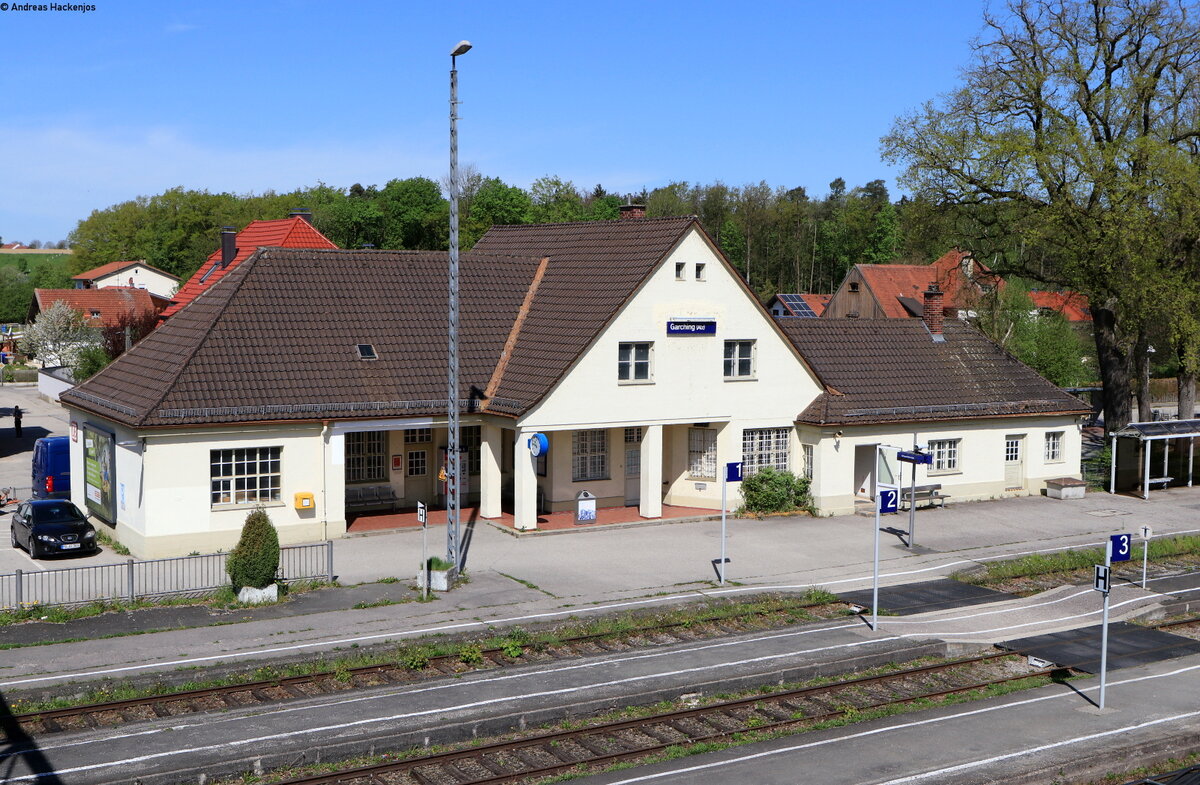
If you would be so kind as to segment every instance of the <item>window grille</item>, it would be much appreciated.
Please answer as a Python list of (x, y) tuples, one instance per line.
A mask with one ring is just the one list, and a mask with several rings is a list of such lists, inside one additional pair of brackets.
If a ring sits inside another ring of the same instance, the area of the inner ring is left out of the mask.
[(764, 466), (771, 466), (780, 471), (787, 471), (789, 466), (789, 444), (791, 428), (773, 428), (771, 429), (748, 429), (743, 431), (743, 476), (751, 476)]
[(210, 450), (210, 504), (254, 504), (279, 501), (281, 497), (281, 446)]
[(573, 435), (573, 447), (572, 464), (574, 481), (606, 479), (608, 475), (607, 454), (607, 432), (602, 429), (575, 431)]

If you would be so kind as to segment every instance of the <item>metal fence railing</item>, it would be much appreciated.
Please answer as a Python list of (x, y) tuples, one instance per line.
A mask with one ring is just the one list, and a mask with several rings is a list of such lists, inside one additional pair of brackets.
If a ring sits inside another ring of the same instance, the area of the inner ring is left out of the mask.
[[(98, 601), (126, 601), (175, 595), (198, 595), (209, 593), (229, 584), (226, 568), (227, 553), (139, 561), (131, 559), (123, 563), (54, 569), (32, 572), (19, 570), (8, 574), (0, 574), (0, 610), (34, 606), (80, 605)], [(277, 581), (285, 583), (306, 580), (333, 580), (333, 542), (281, 547)]]

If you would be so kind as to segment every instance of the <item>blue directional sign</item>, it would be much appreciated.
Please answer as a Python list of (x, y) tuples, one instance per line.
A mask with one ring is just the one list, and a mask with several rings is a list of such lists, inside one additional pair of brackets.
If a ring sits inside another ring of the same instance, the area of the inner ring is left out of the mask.
[(1119, 534), (1110, 536), (1111, 548), (1111, 562), (1117, 562), (1130, 560), (1131, 556), (1131, 550), (1132, 534)]
[(726, 474), (725, 478), (727, 482), (738, 482), (742, 481), (742, 462), (728, 462), (726, 465)]
[(899, 451), (897, 455), (898, 460), (902, 462), (906, 462), (914, 464), (921, 464), (932, 465), (932, 455), (922, 453), (906, 451)]
[(900, 489), (879, 487), (878, 490), (878, 496), (881, 514), (894, 513), (898, 511)]

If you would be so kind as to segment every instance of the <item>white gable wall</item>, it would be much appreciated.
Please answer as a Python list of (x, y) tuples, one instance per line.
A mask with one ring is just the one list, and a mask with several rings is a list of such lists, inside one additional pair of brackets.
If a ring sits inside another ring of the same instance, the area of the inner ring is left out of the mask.
[(133, 288), (142, 288), (157, 296), (164, 297), (170, 297), (178, 287), (179, 281), (172, 277), (142, 265), (134, 265), (119, 272), (99, 277), (93, 280), (93, 288), (122, 287), (128, 287), (132, 284)]
[[(701, 491), (687, 474), (687, 426), (702, 422), (717, 430), (717, 465), (742, 459), (742, 430), (750, 428), (788, 428), (792, 430), (791, 469), (798, 467), (798, 443), (794, 434), (794, 417), (822, 390), (792, 348), (697, 229), (691, 230), (539, 405), (519, 420), (521, 431), (571, 431), (588, 428), (620, 428), (660, 424), (668, 426), (663, 437), (663, 477), (667, 503), (719, 507), (721, 483), (709, 480)], [(566, 432), (551, 438), (551, 502), (567, 501), (583, 487), (608, 501), (624, 494), (624, 433), (616, 429), (608, 434), (609, 480), (574, 483), (571, 479), (571, 436)], [(651, 383), (618, 381), (618, 349), (622, 342), (649, 342), (653, 344)], [(726, 381), (723, 376), (724, 345), (727, 340), (755, 340), (755, 372), (752, 380)], [(716, 335), (667, 335), (668, 320), (714, 319)], [(735, 487), (730, 489), (730, 507), (741, 500)], [(704, 264), (703, 280), (696, 280), (696, 263)], [(684, 264), (683, 280), (676, 279), (676, 263)]]

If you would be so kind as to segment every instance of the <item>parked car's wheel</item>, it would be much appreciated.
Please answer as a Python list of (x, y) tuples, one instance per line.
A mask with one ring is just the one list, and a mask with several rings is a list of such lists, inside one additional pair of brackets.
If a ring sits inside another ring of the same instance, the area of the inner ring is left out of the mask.
[(11, 544), (13, 548), (20, 548), (15, 531), (15, 527), (10, 526), (10, 532)]
[(43, 553), (41, 548), (38, 544), (37, 540), (31, 537), (28, 550), (31, 558), (36, 560), (43, 558)]

